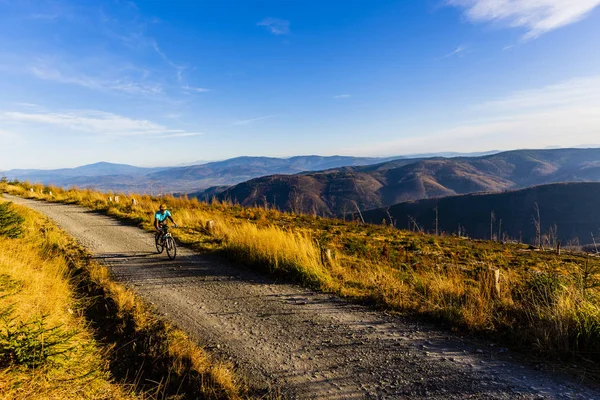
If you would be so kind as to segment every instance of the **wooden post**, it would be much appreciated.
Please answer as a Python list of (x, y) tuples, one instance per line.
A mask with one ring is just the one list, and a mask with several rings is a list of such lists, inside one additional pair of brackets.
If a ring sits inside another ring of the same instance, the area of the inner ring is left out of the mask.
[(494, 272), (494, 285), (495, 291), (497, 296), (500, 297), (500, 269), (496, 269), (492, 272)]
[(321, 258), (322, 264), (326, 266), (331, 264), (333, 259), (332, 253), (331, 249), (327, 248), (321, 250)]
[(212, 220), (210, 220), (206, 222), (206, 227), (205, 225), (206, 232), (207, 230), (210, 235), (214, 230), (215, 222)]
[(481, 283), (483, 291), (488, 293), (491, 298), (500, 298), (500, 269), (489, 267), (485, 269), (480, 270), (479, 275), (479, 279)]
[(119, 203), (119, 196), (115, 196), (114, 198), (114, 202), (117, 203)]

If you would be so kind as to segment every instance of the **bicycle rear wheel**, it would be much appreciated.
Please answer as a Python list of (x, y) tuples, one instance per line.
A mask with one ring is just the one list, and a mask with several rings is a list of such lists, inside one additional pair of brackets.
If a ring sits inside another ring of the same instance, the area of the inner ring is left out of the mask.
[(167, 237), (165, 243), (165, 245), (168, 257), (172, 260), (175, 259), (177, 252), (177, 247), (175, 241), (173, 237)]

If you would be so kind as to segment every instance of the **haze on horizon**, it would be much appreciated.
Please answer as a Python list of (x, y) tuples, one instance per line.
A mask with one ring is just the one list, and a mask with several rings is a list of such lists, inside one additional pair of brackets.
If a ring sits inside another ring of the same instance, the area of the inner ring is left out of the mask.
[(600, 0), (519, 0), (441, 0), (326, 2), (274, 1), (171, 2), (161, 1), (27, 1), (1, 0), (0, 5), (0, 134), (3, 150), (0, 169), (73, 167), (102, 160), (144, 166), (169, 165), (250, 155), (286, 157), (306, 154), (368, 156), (385, 156), (440, 152), (464, 152), (597, 144), (600, 131), (600, 55), (596, 45), (600, 32)]

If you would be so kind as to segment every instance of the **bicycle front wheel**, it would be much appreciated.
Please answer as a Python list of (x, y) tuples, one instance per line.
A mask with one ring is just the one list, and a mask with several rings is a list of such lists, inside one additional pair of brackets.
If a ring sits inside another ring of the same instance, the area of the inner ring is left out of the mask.
[(158, 254), (161, 254), (164, 250), (164, 241), (161, 240), (161, 235), (156, 235), (155, 239), (155, 243)]
[(177, 253), (177, 249), (175, 241), (173, 237), (167, 237), (165, 245), (168, 257), (172, 260), (175, 259)]

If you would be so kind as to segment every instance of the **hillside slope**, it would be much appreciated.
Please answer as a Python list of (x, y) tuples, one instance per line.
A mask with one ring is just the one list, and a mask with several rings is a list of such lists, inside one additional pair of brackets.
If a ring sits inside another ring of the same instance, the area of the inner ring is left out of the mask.
[(391, 205), (401, 202), (479, 192), (494, 192), (556, 182), (600, 181), (600, 149), (560, 149), (556, 150), (520, 150), (479, 157), (460, 157), (449, 159), (439, 158), (407, 160), (403, 159), (367, 166), (341, 168), (292, 176), (267, 176), (239, 184), (221, 193), (220, 198), (233, 200), (245, 205), (263, 204), (267, 202), (282, 210), (300, 211), (330, 216), (343, 214), (359, 206), (362, 211)]
[[(521, 295), (530, 282), (521, 262), (543, 275), (555, 267), (574, 268), (583, 256), (556, 257), (552, 254), (520, 252), (525, 246), (503, 246), (497, 243), (474, 243), (456, 238), (435, 238), (379, 227), (277, 213), (273, 210), (246, 209), (215, 203), (211, 205), (183, 199), (167, 199), (188, 227), (201, 227), (208, 216), (216, 222), (216, 240), (207, 241), (200, 230), (177, 230), (182, 240), (219, 246), (242, 263), (236, 265), (206, 253), (195, 254), (182, 247), (175, 265), (147, 252), (153, 235), (76, 206), (18, 199), (56, 219), (110, 265), (116, 277), (130, 283), (163, 314), (257, 380), (262, 377), (283, 387), (282, 397), (307, 398), (363, 398), (367, 387), (369, 397), (448, 399), (508, 399), (519, 393), (521, 398), (553, 398), (567, 392), (575, 398), (598, 398), (579, 381), (575, 384), (509, 360), (517, 353), (499, 349), (499, 342), (477, 341), (421, 321), (373, 311), (344, 302), (330, 294), (339, 293), (393, 310), (411, 310), (425, 316), (464, 321), (462, 326), (481, 327), (484, 333), (506, 331), (511, 339), (553, 348), (554, 336), (558, 345), (597, 358), (597, 307), (581, 296), (580, 290), (565, 290), (571, 297), (561, 297), (559, 312), (547, 313), (548, 308)], [(95, 207), (105, 207), (130, 218), (141, 211), (141, 219), (150, 222), (150, 213), (162, 199), (142, 198), (136, 209), (109, 204), (101, 193), (78, 193), (79, 200), (96, 198)], [(488, 275), (479, 273), (480, 265), (495, 261), (513, 269), (510, 274), (503, 272), (502, 291), (490, 297)], [(323, 263), (314, 239), (318, 235), (321, 244), (336, 245), (338, 258)], [(284, 283), (304, 275), (310, 290)], [(59, 201), (77, 193), (52, 188)], [(311, 227), (311, 235), (289, 228), (297, 223)], [(252, 267), (277, 273), (274, 278), (252, 272)], [(281, 229), (272, 224), (285, 218), (287, 227)], [(572, 312), (575, 304), (590, 315), (584, 320), (586, 314)], [(328, 288), (327, 294), (315, 293), (315, 287)], [(30, 197), (50, 199), (35, 190)], [(313, 231), (325, 228), (326, 236)], [(25, 186), (19, 193), (30, 196)], [(584, 330), (582, 320), (593, 329)], [(250, 220), (250, 213), (263, 215)], [(564, 282), (574, 289), (574, 280)]]
[[(397, 204), (387, 209), (397, 227), (407, 229), (420, 229), (430, 232), (435, 232), (435, 206), (439, 211), (439, 232), (458, 233), (460, 224), (461, 234), (476, 238), (489, 239), (491, 229), (494, 238), (506, 239), (510, 238), (522, 240), (529, 243), (537, 243), (534, 219), (537, 215), (536, 204), (539, 206), (543, 244), (555, 245), (552, 235), (548, 235), (549, 229), (555, 225), (558, 229), (556, 239), (565, 244), (577, 238), (581, 244), (592, 244), (592, 233), (596, 238), (600, 236), (600, 183), (559, 183), (500, 193), (474, 194), (416, 201)], [(377, 209), (362, 213), (366, 221), (372, 223), (390, 222), (386, 209)], [(492, 211), (495, 215), (492, 221)]]

